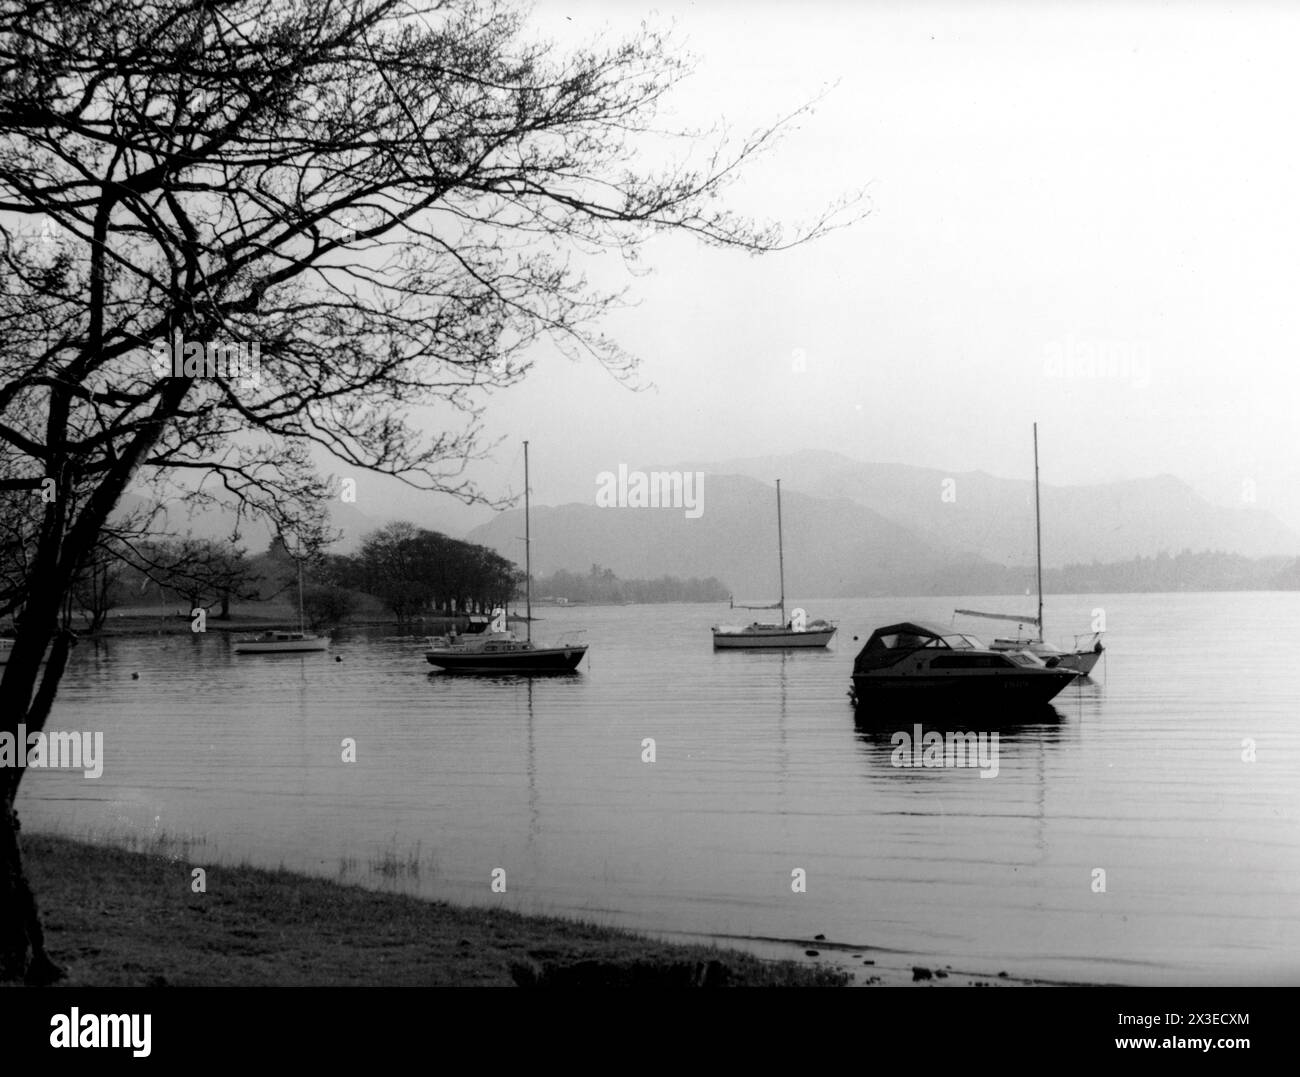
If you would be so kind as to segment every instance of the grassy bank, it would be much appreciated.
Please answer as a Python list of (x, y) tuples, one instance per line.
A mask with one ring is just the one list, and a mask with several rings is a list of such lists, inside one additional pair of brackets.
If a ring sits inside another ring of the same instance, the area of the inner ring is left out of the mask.
[(27, 832), (24, 836), (28, 874), (42, 908), (51, 954), (70, 974), (63, 983), (75, 986), (656, 986), (840, 986), (847, 978), (840, 972), (787, 962), (769, 963), (743, 953), (700, 946), (678, 946), (584, 923), (433, 903), (279, 871), (217, 866), (207, 868), (206, 893), (192, 893), (190, 862)]

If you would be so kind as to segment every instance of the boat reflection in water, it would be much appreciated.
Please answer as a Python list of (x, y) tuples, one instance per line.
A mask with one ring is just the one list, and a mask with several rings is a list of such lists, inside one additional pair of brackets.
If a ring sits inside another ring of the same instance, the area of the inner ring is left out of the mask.
[[(1002, 766), (1001, 750), (1022, 744), (1042, 748), (1062, 742), (1068, 722), (1064, 714), (1043, 698), (1054, 683), (1067, 684), (1078, 676), (1074, 671), (1053, 670), (1031, 656), (1024, 656), (1031, 664), (1016, 663), (1008, 667), (976, 665), (964, 667), (973, 670), (960, 689), (948, 680), (950, 667), (940, 660), (937, 669), (927, 675), (925, 668), (895, 672), (894, 677), (912, 677), (905, 688), (891, 680), (881, 685), (866, 679), (867, 687), (853, 696), (856, 737), (871, 756), (887, 770), (905, 773), (978, 769), (981, 777), (998, 777)], [(972, 646), (947, 649), (966, 657), (1016, 658)], [(984, 669), (1008, 669), (1008, 673), (991, 683)], [(897, 625), (879, 631), (891, 636), (906, 625)], [(944, 648), (934, 647), (938, 659), (944, 658)], [(971, 686), (978, 673), (986, 678)], [(1035, 682), (1013, 678), (1039, 678)]]
[[(1051, 745), (1062, 742), (1069, 719), (1050, 703), (1004, 710), (995, 704), (982, 704), (966, 708), (946, 707), (933, 701), (915, 701), (911, 706), (894, 699), (889, 705), (856, 706), (853, 713), (857, 740), (874, 755), (895, 768), (914, 769), (980, 765), (978, 753), (985, 744), (980, 738), (995, 738), (998, 744), (1009, 747), (1016, 744)], [(959, 761), (965, 751), (966, 762)]]

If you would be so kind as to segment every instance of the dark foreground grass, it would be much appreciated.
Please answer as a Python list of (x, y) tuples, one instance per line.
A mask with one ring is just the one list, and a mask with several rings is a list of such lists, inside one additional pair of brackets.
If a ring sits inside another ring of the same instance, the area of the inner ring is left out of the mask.
[(24, 837), (28, 874), (41, 905), (51, 954), (69, 972), (64, 984), (75, 986), (643, 986), (842, 986), (845, 974), (789, 962), (771, 963), (742, 953), (703, 946), (679, 946), (579, 922), (433, 903), (279, 871), (240, 867), (206, 867), (206, 893), (192, 893), (190, 861), (28, 833)]

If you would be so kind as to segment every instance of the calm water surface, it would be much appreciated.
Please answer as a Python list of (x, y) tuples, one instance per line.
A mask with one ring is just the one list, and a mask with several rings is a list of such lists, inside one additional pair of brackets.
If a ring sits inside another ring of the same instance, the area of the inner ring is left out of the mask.
[[(953, 607), (1020, 608), (1008, 598), (808, 601), (809, 615), (838, 619), (841, 630), (828, 652), (713, 652), (708, 628), (730, 612), (697, 605), (539, 610), (538, 638), (585, 627), (591, 648), (577, 676), (534, 680), (449, 677), (423, 662), (423, 641), (380, 632), (340, 634), (329, 656), (233, 656), (225, 635), (118, 638), (80, 646), (66, 675), (50, 728), (104, 731), (105, 771), (97, 781), (73, 772), (29, 771), (19, 805), (28, 826), (107, 840), (165, 835), (192, 841), (191, 864), (251, 861), (442, 898), (569, 915), (667, 935), (703, 934), (728, 941), (811, 939), (973, 969), (1055, 979), (1157, 984), (1300, 984), (1300, 699), (1294, 658), (1276, 647), (1300, 638), (1300, 595), (1270, 594), (1051, 596), (1047, 634), (1063, 645), (1104, 608), (1109, 652), (1091, 680), (1066, 689), (1046, 714), (999, 727), (999, 775), (981, 779), (979, 769), (904, 769), (892, 766), (892, 731), (912, 728), (909, 715), (858, 727), (846, 695), (853, 655), (874, 626), (908, 618), (950, 622)], [(356, 739), (356, 763), (342, 763), (343, 739)], [(495, 868), (505, 869), (507, 893), (490, 891)], [(642, 763), (643, 739), (654, 738), (657, 761)], [(792, 892), (793, 870), (806, 871), (806, 893)], [(1094, 891), (1094, 869), (1105, 870), (1105, 892)]]

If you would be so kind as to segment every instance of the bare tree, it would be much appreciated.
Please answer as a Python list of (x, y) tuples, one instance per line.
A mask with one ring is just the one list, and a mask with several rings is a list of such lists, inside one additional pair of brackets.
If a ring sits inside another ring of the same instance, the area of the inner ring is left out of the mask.
[(197, 608), (209, 609), (220, 602), (219, 619), (228, 619), (230, 599), (250, 600), (257, 597), (256, 574), (241, 549), (232, 543), (186, 537), (137, 545), (123, 559), (150, 580), (182, 597), (187, 604), (184, 612), (188, 616)]
[[(21, 627), (0, 687), (0, 732), (44, 727), (72, 644), (65, 600), (128, 484), (146, 476), (170, 497), (223, 505), (292, 533), (319, 514), (330, 487), (312, 467), (312, 450), (426, 490), (483, 500), (464, 478), (465, 463), (483, 451), (478, 420), (483, 391), (524, 377), (532, 346), (545, 339), (628, 377), (635, 361), (597, 327), (620, 293), (593, 288), (584, 275), (584, 255), (610, 249), (632, 259), (640, 242), (661, 229), (690, 232), (705, 242), (758, 253), (805, 241), (844, 219), (838, 206), (792, 235), (733, 216), (717, 197), (746, 162), (772, 143), (782, 122), (735, 145), (717, 139), (698, 162), (699, 139), (668, 140), (652, 126), (657, 104), (689, 71), (678, 51), (659, 33), (564, 54), (527, 36), (518, 14), (497, 0), (229, 0), (4, 0), (0, 5), (0, 222), (0, 277), (0, 492), (32, 499), (32, 525), (16, 538), (22, 570), (4, 574), (0, 607), (22, 608)], [(0, 975), (55, 979), (22, 864), (13, 805), (22, 770), (0, 772)], [(440, 424), (433, 434), (407, 417), (414, 406), (432, 407)], [(656, 171), (645, 161), (676, 160)]]

